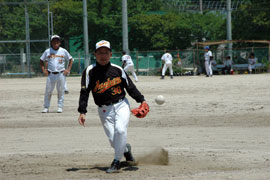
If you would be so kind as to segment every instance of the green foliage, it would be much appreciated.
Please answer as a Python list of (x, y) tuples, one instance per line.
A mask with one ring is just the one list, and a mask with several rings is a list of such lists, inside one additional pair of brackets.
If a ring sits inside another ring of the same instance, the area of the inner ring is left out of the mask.
[[(183, 49), (192, 47), (190, 42), (200, 41), (204, 38), (208, 41), (213, 41), (226, 39), (226, 15), (218, 12), (190, 13), (180, 13), (175, 10), (169, 12), (165, 9), (164, 0), (134, 0), (128, 2), (129, 45), (131, 50), (135, 49), (140, 50)], [(105, 39), (110, 41), (114, 50), (117, 51), (122, 51), (122, 0), (87, 0), (88, 9), (88, 29), (89, 45), (90, 51), (94, 51), (95, 44), (98, 40)], [(246, 0), (250, 2), (243, 5), (237, 11), (233, 11), (232, 15), (233, 29), (233, 39), (270, 39), (270, 13), (270, 2), (266, 1)], [(69, 39), (76, 37), (76, 42), (77, 50), (83, 49), (83, 2), (80, 0), (54, 0), (50, 2), (50, 10), (53, 14), (54, 26), (54, 33), (58, 34), (63, 38), (62, 45), (67, 48), (67, 43)], [(0, 18), (0, 40), (21, 40), (25, 39), (25, 13), (24, 5), (1, 5)], [(30, 24), (30, 39), (44, 39), (48, 38), (47, 11), (47, 4), (28, 4), (28, 8)], [(1, 53), (5, 48), (12, 52), (19, 52), (21, 47), (25, 47), (24, 43), (19, 44), (6, 44), (5, 47), (0, 46)], [(31, 45), (31, 52), (43, 52), (48, 43), (35, 43)], [(4, 2), (15, 2), (15, 0), (7, 0)]]
[(128, 3), (128, 11), (129, 17), (131, 17), (138, 14), (145, 14), (146, 12), (153, 11), (157, 11), (162, 10), (162, 6), (163, 6), (162, 0), (154, 0), (156, 1), (150, 0), (135, 0), (131, 1), (127, 1)]
[(226, 39), (226, 20), (222, 14), (209, 12), (209, 13), (204, 14), (202, 15), (198, 13), (196, 14), (189, 14), (188, 16), (188, 20), (189, 24), (192, 24), (192, 33), (194, 36), (193, 40), (202, 41), (202, 38), (204, 38), (208, 41), (214, 41)]
[[(1, 4), (0, 7), (1, 8), (0, 13), (0, 40), (25, 40), (26, 36), (25, 24), (26, 20), (25, 15), (25, 6), (22, 4)], [(48, 31), (47, 24), (47, 11), (46, 13), (47, 5), (45, 4), (27, 4), (27, 10), (29, 18), (29, 23), (30, 37), (32, 40), (37, 39), (46, 39)], [(5, 48), (2, 47), (1, 49), (7, 49), (10, 51), (8, 53), (19, 53), (21, 48), (25, 47), (24, 43), (12, 43), (4, 44)], [(31, 47), (31, 52), (39, 51), (40, 44), (36, 44)], [(17, 0), (12, 2), (18, 2)], [(11, 2), (10, 0), (6, 2)]]
[(168, 13), (164, 15), (158, 15), (152, 14), (148, 15), (143, 13), (137, 15), (130, 18), (129, 23), (131, 30), (129, 37), (133, 44), (130, 45), (131, 49), (136, 48), (142, 50), (154, 50), (158, 49), (158, 50), (166, 48), (167, 49), (183, 49), (187, 48), (191, 46), (190, 41), (200, 41), (203, 37), (209, 40), (224, 39), (225, 29), (225, 20), (221, 15), (217, 14), (207, 14), (203, 15), (199, 14), (184, 14)]
[(82, 16), (83, 18), (82, 8), (83, 10), (82, 2), (80, 2), (69, 0), (61, 0), (57, 1), (51, 5), (51, 11), (53, 12), (54, 22), (54, 33), (59, 35), (64, 39), (68, 39), (68, 37), (76, 36), (76, 35), (84, 33), (83, 32), (82, 23), (83, 21)]
[(251, 0), (250, 4), (245, 4), (241, 6), (239, 10), (232, 13), (233, 33), (234, 39), (259, 40), (265, 40), (270, 39), (270, 33), (269, 35), (270, 27), (270, 1), (263, 1)]

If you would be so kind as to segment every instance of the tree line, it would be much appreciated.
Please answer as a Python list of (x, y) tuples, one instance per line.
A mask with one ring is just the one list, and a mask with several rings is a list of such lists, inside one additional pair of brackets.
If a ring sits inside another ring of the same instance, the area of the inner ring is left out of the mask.
[[(172, 10), (168, 11), (162, 0), (128, 0), (128, 16), (129, 48), (132, 52), (134, 49), (141, 51), (171, 49), (170, 50), (191, 48), (194, 42), (200, 42), (204, 39), (208, 41), (216, 41), (226, 39), (226, 11), (204, 11), (202, 15), (198, 12), (187, 12)], [(102, 39), (105, 39), (110, 41), (115, 51), (122, 51), (122, 0), (87, 0), (89, 44), (90, 51), (94, 51), (95, 42)], [(264, 0), (246, 0), (249, 2), (242, 5), (236, 10), (232, 11), (232, 39), (249, 39), (264, 40), (270, 39), (270, 1)], [(50, 2), (50, 10), (53, 14), (54, 33), (60, 35), (63, 39), (63, 46), (67, 46), (68, 40), (75, 39), (78, 46), (78, 50), (83, 49), (83, 5), (82, 0), (54, 0)], [(6, 4), (2, 2), (17, 2), (20, 0), (2, 0), (0, 14), (0, 40), (20, 40), (25, 39), (25, 12), (24, 5), (16, 5)], [(48, 38), (47, 12), (47, 8), (46, 4), (28, 4), (30, 35), (31, 39), (44, 39)], [(9, 49), (18, 52), (20, 47), (26, 46), (22, 43), (20, 44), (1, 44), (0, 49), (0, 54)], [(31, 52), (36, 52), (40, 53), (49, 44), (43, 43), (31, 43)], [(36, 0), (40, 2), (45, 0)]]

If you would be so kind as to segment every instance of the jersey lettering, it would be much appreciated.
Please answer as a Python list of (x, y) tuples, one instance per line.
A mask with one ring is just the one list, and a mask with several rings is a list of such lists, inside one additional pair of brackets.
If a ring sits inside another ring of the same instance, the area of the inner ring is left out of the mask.
[(94, 89), (93, 88), (93, 92), (99, 93), (99, 94), (103, 93), (108, 89), (116, 85), (121, 83), (121, 78), (119, 77), (115, 77), (117, 78), (113, 78), (111, 81), (109, 77), (106, 82), (102, 83), (100, 83), (99, 80), (96, 81), (96, 85)]
[(112, 87), (112, 92), (113, 90), (112, 95), (121, 94), (122, 92), (121, 87), (119, 86), (115, 87)]
[(51, 54), (47, 57), (50, 58), (56, 58), (57, 57), (64, 58), (64, 55), (59, 55)]

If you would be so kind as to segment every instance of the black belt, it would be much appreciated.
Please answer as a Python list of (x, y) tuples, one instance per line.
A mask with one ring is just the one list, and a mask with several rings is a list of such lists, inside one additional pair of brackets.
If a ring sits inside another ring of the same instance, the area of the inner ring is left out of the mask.
[(56, 74), (63, 73), (65, 71), (57, 72), (52, 72), (48, 71), (48, 73)]
[(119, 100), (107, 103), (102, 105), (98, 105), (98, 107), (107, 106), (115, 104), (120, 102), (124, 100), (124, 97), (123, 99), (119, 99)]

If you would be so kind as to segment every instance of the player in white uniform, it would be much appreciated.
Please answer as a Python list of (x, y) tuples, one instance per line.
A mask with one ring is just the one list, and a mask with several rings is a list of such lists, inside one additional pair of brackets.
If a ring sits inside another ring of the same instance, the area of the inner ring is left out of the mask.
[(162, 75), (161, 79), (164, 79), (165, 75), (165, 73), (168, 67), (169, 67), (170, 72), (170, 76), (172, 80), (173, 79), (173, 75), (172, 62), (173, 59), (171, 54), (170, 54), (167, 50), (165, 54), (163, 54), (163, 56), (161, 58), (162, 61), (164, 61), (164, 63), (162, 71)]
[(122, 54), (123, 54), (122, 59), (122, 67), (127, 73), (128, 71), (132, 73), (133, 76), (135, 81), (136, 81), (137, 83), (138, 79), (134, 70), (134, 64), (131, 58), (131, 56), (127, 55), (125, 51), (123, 51)]
[[(72, 65), (73, 60), (71, 55), (69, 54), (67, 50), (61, 47), (60, 46), (60, 37), (57, 35), (53, 35), (51, 38), (51, 47), (46, 50), (45, 51), (40, 58), (40, 63), (41, 69), (45, 76), (49, 76), (47, 78), (45, 94), (44, 99), (44, 109), (41, 113), (45, 113), (49, 112), (50, 102), (53, 91), (56, 85), (57, 90), (58, 94), (58, 108), (57, 112), (62, 114), (64, 103), (64, 94), (65, 76), (70, 72)], [(65, 67), (65, 61), (69, 61), (68, 67), (66, 70)], [(48, 69), (45, 69), (44, 63), (48, 63)]]
[[(65, 94), (69, 94), (69, 91), (67, 85), (66, 77), (65, 75), (65, 79), (64, 92)], [(48, 62), (46, 60), (46, 69), (48, 66)], [(67, 77), (69, 74), (68, 72), (68, 74)]]
[(209, 46), (205, 46), (204, 48), (205, 52), (204, 56), (205, 66), (206, 73), (206, 77), (212, 76), (213, 75), (212, 68), (210, 61), (210, 57), (212, 56), (212, 52), (208, 49), (210, 49)]
[(64, 92), (65, 94), (69, 94), (69, 91), (67, 86), (66, 75), (65, 77), (65, 81), (64, 88)]
[(249, 58), (248, 59), (248, 66), (249, 74), (253, 73), (252, 72), (252, 69), (255, 69), (256, 61), (257, 63), (257, 58), (256, 58), (254, 53), (251, 53)]

